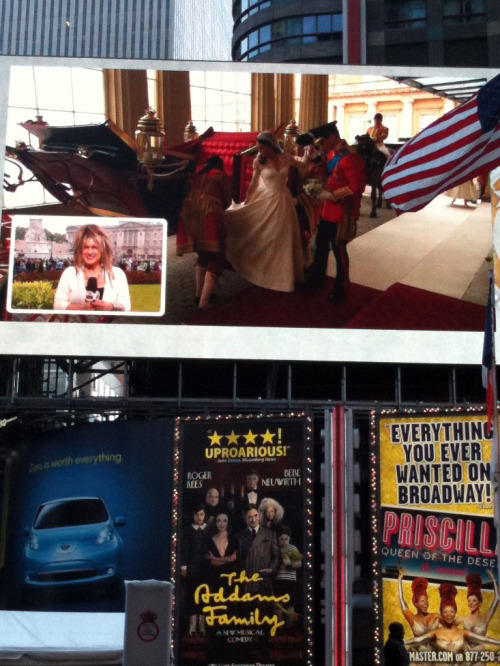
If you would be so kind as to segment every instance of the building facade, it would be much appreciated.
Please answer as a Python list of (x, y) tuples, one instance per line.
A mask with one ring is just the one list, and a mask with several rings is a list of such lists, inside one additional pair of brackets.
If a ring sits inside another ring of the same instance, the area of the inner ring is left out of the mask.
[(356, 0), (348, 2), (339, 0), (234, 0), (233, 5), (234, 28), (232, 50), (233, 60), (243, 61), (358, 64), (379, 65), (497, 67), (500, 63), (500, 50), (498, 46), (500, 31), (500, 7), (495, 0), (440, 0), (431, 3), (425, 0)]
[(1, 0), (0, 5), (0, 55), (76, 57), (83, 58), (166, 59), (230, 60), (231, 20), (230, 0), (218, 2), (202, 3), (191, 0), (119, 0), (112, 2), (65, 0), (55, 0), (48, 2), (41, 0)]
[(398, 144), (420, 131), (454, 107), (453, 101), (403, 84), (385, 77), (370, 77), (347, 75), (330, 75), (329, 80), (328, 109), (328, 118), (336, 120), (341, 135), (351, 143), (355, 142), (356, 135), (365, 134), (372, 123), (375, 113), (382, 113), (384, 125), (389, 129), (388, 144)]
[[(163, 227), (162, 223), (158, 223), (143, 221), (129, 220), (107, 228), (107, 232), (111, 240), (114, 257), (121, 260), (126, 258), (130, 258), (134, 260), (151, 259), (161, 260), (162, 256), (163, 238)], [(66, 234), (69, 245), (73, 247), (76, 234), (78, 230), (79, 226), (68, 226), (66, 230)]]
[[(324, 63), (340, 63), (344, 62), (344, 23), (346, 19), (342, 0), (236, 0), (233, 5), (234, 28), (232, 50), (233, 60), (242, 61)], [(353, 1), (351, 8), (359, 3)]]
[(367, 51), (366, 60), (368, 64), (408, 65), (412, 66), (481, 67), (498, 67), (500, 63), (500, 49), (498, 45), (500, 34), (500, 5), (494, 0), (440, 0), (433, 2), (422, 0), (366, 0)]

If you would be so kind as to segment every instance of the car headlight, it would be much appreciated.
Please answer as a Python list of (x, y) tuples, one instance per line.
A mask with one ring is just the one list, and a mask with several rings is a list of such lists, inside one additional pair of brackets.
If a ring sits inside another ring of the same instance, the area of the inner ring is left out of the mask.
[(113, 539), (114, 533), (113, 528), (109, 526), (105, 526), (107, 527), (102, 528), (97, 538), (96, 543), (99, 545), (103, 544), (108, 543)]
[(28, 543), (31, 550), (37, 550), (39, 549), (39, 545), (38, 538), (35, 534), (30, 534)]

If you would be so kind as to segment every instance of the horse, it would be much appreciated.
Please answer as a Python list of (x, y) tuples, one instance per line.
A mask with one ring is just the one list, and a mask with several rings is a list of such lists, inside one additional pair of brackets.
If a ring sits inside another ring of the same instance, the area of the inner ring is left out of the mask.
[(369, 216), (372, 218), (377, 218), (376, 209), (382, 207), (383, 198), (382, 181), (382, 173), (387, 160), (386, 155), (376, 148), (375, 144), (368, 134), (364, 134), (355, 136), (356, 142), (355, 147), (357, 152), (363, 160), (365, 165), (366, 180), (368, 185), (371, 186), (371, 194), (372, 208)]

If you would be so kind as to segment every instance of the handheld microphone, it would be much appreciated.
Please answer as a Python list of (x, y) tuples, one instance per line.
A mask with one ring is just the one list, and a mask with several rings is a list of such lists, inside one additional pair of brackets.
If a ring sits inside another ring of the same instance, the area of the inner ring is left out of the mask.
[(86, 287), (86, 291), (85, 302), (91, 302), (95, 301), (98, 297), (98, 293), (97, 278), (95, 277), (89, 277), (87, 283)]

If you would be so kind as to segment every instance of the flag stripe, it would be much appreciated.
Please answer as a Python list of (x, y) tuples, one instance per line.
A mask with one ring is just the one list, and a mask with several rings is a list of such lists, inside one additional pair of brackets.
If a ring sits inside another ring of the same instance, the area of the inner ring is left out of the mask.
[[(436, 144), (431, 151), (427, 148), (423, 150), (417, 150), (405, 159), (392, 166), (391, 168), (384, 172), (384, 182), (388, 184), (392, 182), (405, 173), (409, 175), (422, 171), (430, 166), (437, 166), (442, 170), (446, 171), (450, 162), (457, 163), (466, 155), (469, 150), (474, 150), (476, 146), (481, 147), (486, 144), (490, 135), (485, 135), (481, 132), (480, 127), (473, 127), (469, 126), (465, 132), (466, 136), (459, 136), (450, 133), (449, 139), (446, 143)], [(446, 163), (443, 163), (443, 157), (446, 157)]]
[[(405, 176), (397, 180), (397, 174), (394, 175), (396, 179), (393, 184), (384, 185), (384, 193), (386, 200), (403, 210), (419, 210), (415, 206), (419, 198), (419, 208), (423, 196), (426, 204), (439, 194), (479, 174), (490, 170), (499, 165), (500, 155), (500, 130), (497, 130), (493, 139), (487, 137), (473, 149), (469, 148), (469, 152), (458, 160), (449, 161), (445, 156), (441, 157), (442, 166), (431, 167), (432, 163), (427, 162), (420, 164), (417, 173), (414, 168), (411, 173), (406, 172)], [(418, 178), (419, 173), (423, 173), (423, 177)]]
[[(479, 156), (475, 153), (471, 158), (451, 169), (447, 175), (445, 183), (462, 182), (464, 175), (470, 175), (474, 176), (476, 172), (490, 164), (494, 165), (498, 165), (498, 158), (493, 157), (489, 154)], [(403, 184), (399, 184), (392, 189), (393, 197), (409, 192), (414, 193), (417, 191), (427, 191), (431, 188), (435, 187), (441, 174), (437, 171), (430, 173), (427, 169), (426, 176), (417, 183), (413, 180), (406, 178)], [(500, 134), (495, 143), (500, 150)]]
[[(481, 154), (485, 146), (480, 146), (463, 160), (453, 166), (447, 162), (448, 170), (444, 179), (440, 167), (432, 170), (424, 166), (422, 170), (426, 176), (417, 181), (414, 176), (407, 176), (399, 181), (391, 188), (384, 190), (386, 197), (390, 202), (403, 210), (418, 210), (439, 194), (474, 177), (482, 171), (489, 171), (499, 165), (500, 156), (500, 130), (495, 140), (489, 142), (487, 154)], [(496, 150), (496, 154), (492, 154), (491, 148)]]
[(433, 150), (452, 145), (460, 136), (466, 136), (472, 129), (481, 131), (481, 127), (474, 109), (468, 109), (466, 113), (462, 113), (458, 117), (450, 118), (453, 111), (445, 116), (448, 121), (443, 128), (442, 117), (436, 121), (400, 148), (389, 160), (386, 165), (386, 171), (390, 172), (392, 169), (406, 165), (412, 161), (429, 156), (429, 152), (428, 148), (432, 147)]
[[(500, 75), (486, 84), (480, 93), (479, 109), (478, 104), (478, 94), (435, 121), (403, 146), (389, 159), (385, 167), (382, 179), (385, 199), (399, 212), (420, 210), (437, 195), (497, 166), (500, 161), (500, 142), (499, 103), (497, 87), (500, 82)], [(487, 128), (481, 122), (487, 115)]]
[(399, 166), (388, 172), (384, 179), (384, 184), (387, 191), (390, 191), (390, 186), (397, 186), (401, 181), (406, 182), (411, 180), (415, 181), (415, 177), (421, 174), (424, 176), (428, 175), (430, 169), (435, 169), (437, 174), (448, 174), (450, 169), (460, 164), (462, 160), (466, 159), (471, 152), (481, 151), (487, 142), (481, 134), (475, 141), (473, 145), (465, 146), (462, 140), (455, 149), (445, 146), (425, 155), (412, 162)]
[[(458, 137), (465, 136), (473, 129), (481, 132), (481, 126), (476, 112), (476, 108), (469, 106), (465, 113), (454, 116), (453, 111), (433, 123), (415, 137), (392, 156), (388, 162), (388, 166), (393, 167), (408, 163), (408, 160), (422, 157), (429, 154), (426, 149), (430, 146), (434, 149), (441, 145), (445, 146), (452, 145), (456, 141)], [(443, 123), (443, 118), (446, 118), (446, 123)], [(463, 107), (457, 107), (458, 110)]]
[(415, 175), (422, 174), (422, 176), (418, 182), (425, 188), (425, 181), (433, 182), (436, 176), (440, 176), (443, 172), (443, 158), (446, 158), (446, 171), (449, 177), (455, 171), (460, 169), (466, 159), (469, 163), (472, 157), (478, 157), (484, 146), (484, 140), (476, 145), (469, 155), (464, 155), (462, 150), (453, 153), (448, 158), (444, 152), (436, 159), (430, 159), (430, 157), (414, 166), (410, 175), (404, 170), (402, 176), (396, 173), (386, 180), (387, 192), (407, 191), (409, 189), (414, 190), (416, 185)]
[(413, 173), (421, 171), (433, 165), (438, 166), (442, 171), (443, 167), (442, 157), (446, 156), (448, 161), (458, 162), (467, 152), (470, 147), (471, 141), (480, 145), (487, 140), (481, 131), (479, 124), (477, 122), (478, 128), (474, 127), (468, 126), (466, 131), (462, 133), (449, 134), (446, 142), (442, 142), (433, 146), (432, 152), (427, 148), (416, 150), (404, 158), (400, 160), (389, 169), (384, 172), (384, 182), (388, 184), (399, 178), (401, 173), (406, 173), (411, 166)]

